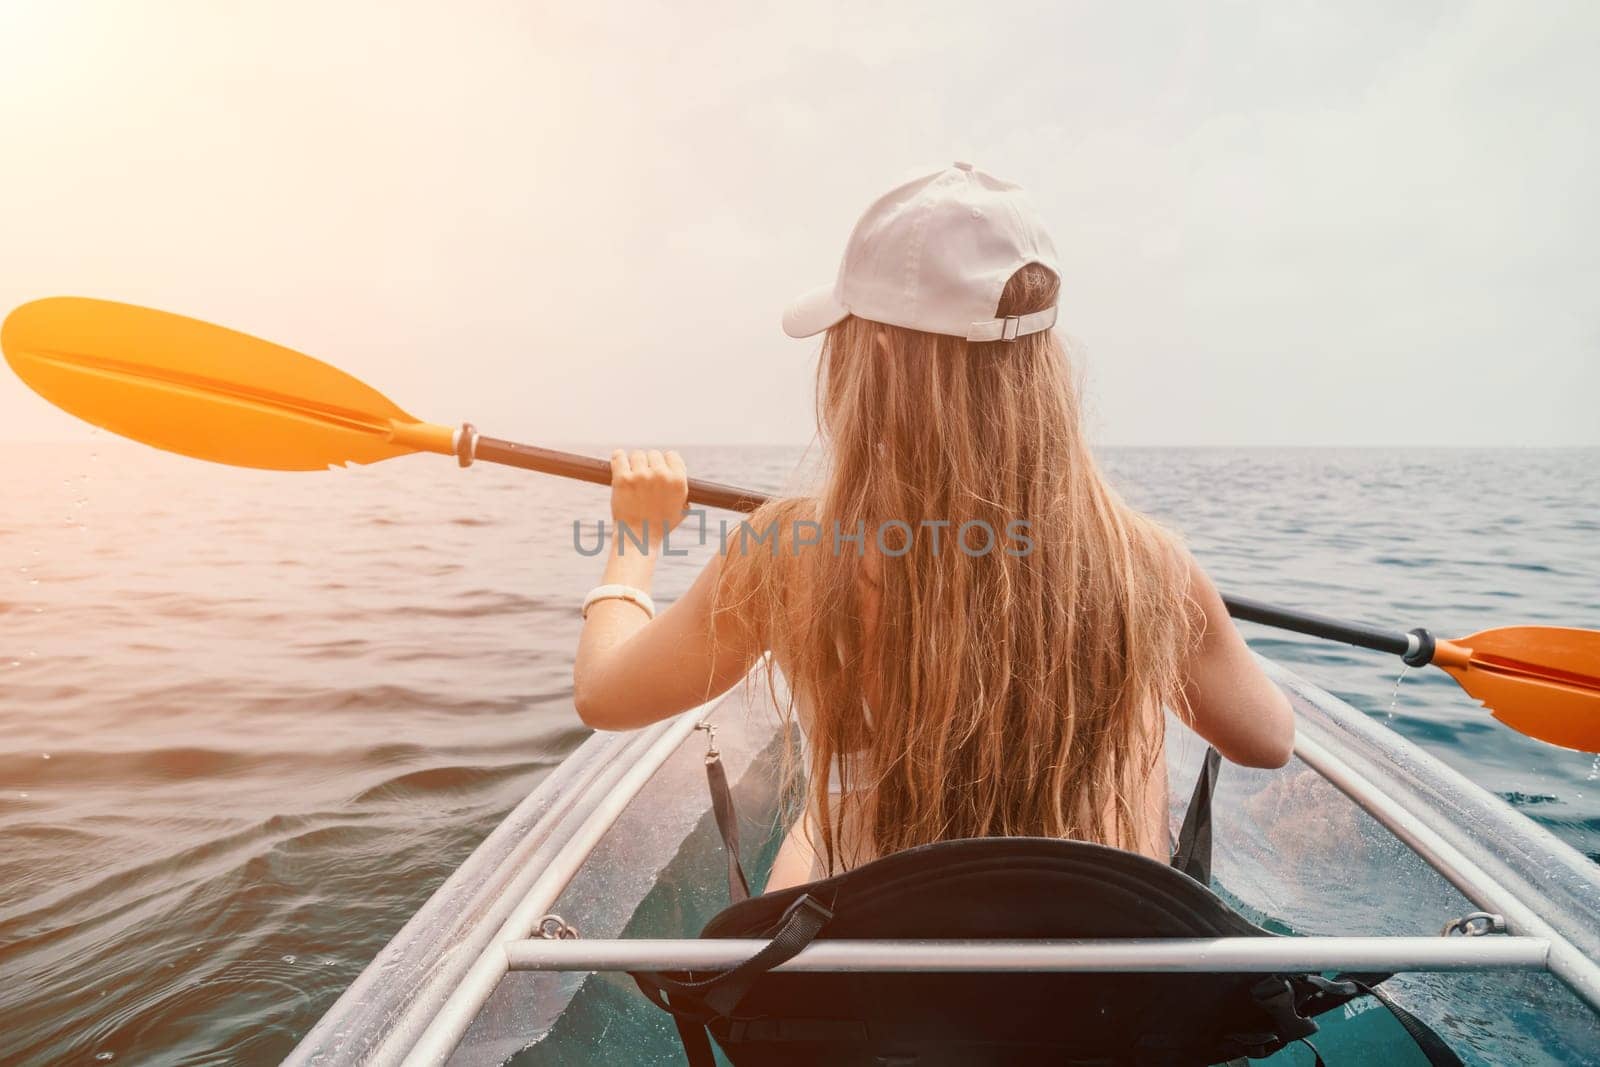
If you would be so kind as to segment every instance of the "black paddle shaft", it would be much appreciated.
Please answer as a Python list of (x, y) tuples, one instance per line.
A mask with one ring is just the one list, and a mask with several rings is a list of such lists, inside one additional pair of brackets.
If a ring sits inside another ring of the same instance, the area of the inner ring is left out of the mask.
[[(1430, 660), (1434, 643), (1425, 631), (1415, 631), (1422, 648), (1414, 650), (1412, 635), (1333, 619), (1311, 613), (1285, 609), (1249, 598), (1224, 595), (1223, 600), (1232, 618), (1326, 639), (1421, 661), (1413, 665), (1424, 665)], [(611, 483), (610, 463), (595, 458), (474, 435), (473, 458), (605, 485)], [(766, 495), (738, 487), (697, 479), (688, 479), (688, 503), (741, 512), (752, 511), (768, 500)]]
[[(1231, 616), (1239, 620), (1252, 622), (1404, 657), (1413, 650), (1413, 642), (1408, 634), (1338, 620), (1310, 613), (1285, 609), (1248, 598), (1224, 595), (1223, 600)], [(1424, 638), (1423, 644), (1432, 644)]]

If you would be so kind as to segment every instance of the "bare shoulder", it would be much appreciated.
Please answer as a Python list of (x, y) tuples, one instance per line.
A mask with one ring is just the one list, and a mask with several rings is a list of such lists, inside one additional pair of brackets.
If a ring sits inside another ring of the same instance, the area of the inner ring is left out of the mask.
[(1233, 634), (1233, 627), (1221, 595), (1212, 579), (1193, 555), (1185, 548), (1179, 548), (1186, 562), (1188, 579), (1187, 596), (1203, 617), (1202, 644), (1212, 644), (1219, 635)]

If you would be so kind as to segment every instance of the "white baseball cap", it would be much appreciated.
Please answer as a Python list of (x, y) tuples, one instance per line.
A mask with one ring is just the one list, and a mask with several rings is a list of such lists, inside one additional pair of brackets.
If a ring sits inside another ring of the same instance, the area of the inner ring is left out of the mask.
[(1060, 275), (1055, 248), (1022, 188), (976, 169), (969, 163), (961, 162), (899, 186), (872, 203), (853, 228), (835, 282), (796, 299), (784, 313), (783, 328), (791, 338), (817, 335), (852, 314), (871, 321), (977, 341), (1007, 341), (1051, 328), (1057, 319), (1055, 306), (1022, 316), (996, 317), (999, 301), (1009, 279), (1019, 268), (1035, 262)]

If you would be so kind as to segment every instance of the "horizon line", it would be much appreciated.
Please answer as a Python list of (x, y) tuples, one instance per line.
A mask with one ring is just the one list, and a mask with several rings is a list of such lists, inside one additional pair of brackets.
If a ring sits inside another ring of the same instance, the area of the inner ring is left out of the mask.
[[(1469, 451), (1508, 450), (1573, 450), (1600, 449), (1600, 441), (1585, 443), (1496, 442), (1487, 443), (1421, 442), (1348, 443), (1328, 442), (1295, 443), (1281, 442), (1108, 442), (1091, 442), (1091, 449), (1236, 449), (1358, 450), (1393, 451), (1412, 449), (1443, 449)], [(126, 443), (157, 451), (166, 451), (115, 435), (94, 439), (81, 437), (61, 438), (0, 438), (0, 446), (104, 446), (111, 442), (113, 447)], [(763, 448), (806, 449), (814, 446), (816, 442), (699, 441), (695, 442), (665, 442), (660, 446), (674, 449), (695, 448)], [(548, 443), (545, 447), (604, 451), (615, 445), (594, 441), (567, 440)]]

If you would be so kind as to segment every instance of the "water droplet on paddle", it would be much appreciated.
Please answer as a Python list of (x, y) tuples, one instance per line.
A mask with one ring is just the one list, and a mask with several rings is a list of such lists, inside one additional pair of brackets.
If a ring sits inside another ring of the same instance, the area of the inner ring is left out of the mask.
[(287, 964), (293, 964), (297, 962), (297, 956), (290, 954), (281, 957), (283, 962)]

